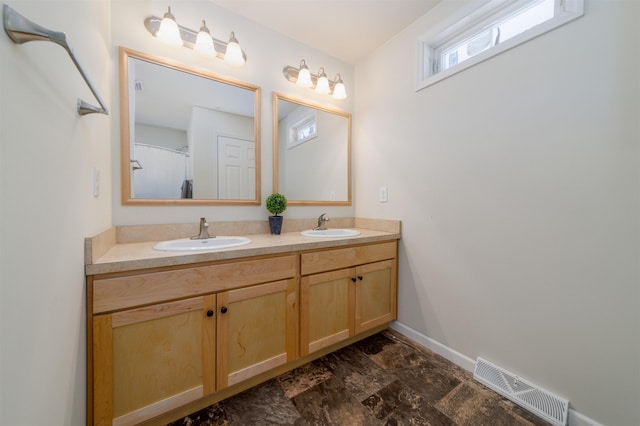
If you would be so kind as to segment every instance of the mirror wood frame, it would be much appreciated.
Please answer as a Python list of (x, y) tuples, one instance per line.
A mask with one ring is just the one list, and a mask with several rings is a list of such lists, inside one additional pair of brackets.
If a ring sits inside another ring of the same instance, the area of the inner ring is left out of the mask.
[[(119, 84), (120, 106), (121, 198), (122, 205), (162, 205), (166, 206), (207, 205), (261, 205), (261, 131), (260, 107), (261, 103), (261, 87), (225, 77), (200, 69), (182, 64), (176, 61), (136, 51), (120, 46), (119, 51)], [(128, 83), (129, 67), (129, 58), (137, 59), (196, 76), (252, 91), (254, 95), (254, 122), (256, 169), (255, 198), (250, 200), (228, 199), (171, 199), (131, 198), (130, 144), (129, 99)]]
[(352, 134), (352, 114), (338, 109), (320, 105), (274, 92), (273, 91), (272, 101), (273, 127), (273, 192), (278, 192), (279, 166), (278, 156), (279, 150), (279, 138), (278, 101), (281, 100), (293, 103), (320, 111), (341, 116), (347, 118), (347, 200), (340, 200), (336, 201), (326, 200), (291, 200), (287, 199), (288, 206), (351, 206), (352, 202), (352, 172), (351, 167), (352, 159), (351, 154)]

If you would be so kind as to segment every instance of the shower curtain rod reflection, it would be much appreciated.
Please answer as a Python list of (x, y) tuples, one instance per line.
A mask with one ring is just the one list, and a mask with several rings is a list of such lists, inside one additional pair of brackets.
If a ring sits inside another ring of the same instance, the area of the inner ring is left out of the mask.
[(108, 115), (108, 110), (99, 94), (97, 92), (78, 60), (73, 49), (70, 45), (67, 35), (62, 32), (51, 31), (29, 20), (4, 3), (3, 8), (3, 23), (5, 31), (14, 43), (21, 44), (31, 41), (50, 41), (61, 46), (65, 49), (91, 91), (101, 107), (98, 107), (90, 104), (79, 98), (77, 101), (77, 108), (79, 115), (85, 115), (93, 113), (99, 113)]

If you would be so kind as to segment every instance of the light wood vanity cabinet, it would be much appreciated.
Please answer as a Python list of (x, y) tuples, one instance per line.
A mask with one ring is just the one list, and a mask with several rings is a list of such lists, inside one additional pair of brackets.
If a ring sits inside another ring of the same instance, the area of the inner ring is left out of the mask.
[(397, 241), (383, 242), (313, 251), (212, 262), (176, 267), (88, 276), (87, 281), (89, 375), (88, 398), (88, 422), (98, 425), (127, 425), (148, 421), (172, 410), (196, 406), (200, 408), (381, 329), (396, 318), (397, 280)]
[(132, 425), (151, 418), (293, 360), (297, 357), (297, 293), (296, 289), (297, 255), (288, 255), (121, 276), (92, 277), (88, 280), (93, 314), (91, 319), (92, 335), (92, 397), (93, 425)]
[(360, 246), (307, 253), (301, 254), (300, 321), (301, 356), (303, 356), (347, 339), (362, 332), (390, 322), (397, 318), (397, 242)]

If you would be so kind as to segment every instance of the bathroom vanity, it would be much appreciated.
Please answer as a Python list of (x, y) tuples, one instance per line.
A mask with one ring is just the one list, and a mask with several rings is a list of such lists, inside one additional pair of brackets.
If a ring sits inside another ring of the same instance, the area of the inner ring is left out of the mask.
[[(393, 221), (376, 221), (384, 230), (358, 228), (360, 235), (350, 238), (310, 238), (291, 231), (280, 235), (250, 234), (251, 245), (195, 254), (163, 253), (152, 250), (153, 242), (118, 243), (115, 231), (109, 231), (107, 248), (95, 250), (101, 237), (88, 242), (89, 251), (99, 252), (87, 255), (88, 385), (88, 423), (101, 425), (160, 424), (190, 413), (381, 330), (397, 317), (397, 250), (401, 224)], [(355, 224), (373, 227), (369, 221), (359, 222)]]

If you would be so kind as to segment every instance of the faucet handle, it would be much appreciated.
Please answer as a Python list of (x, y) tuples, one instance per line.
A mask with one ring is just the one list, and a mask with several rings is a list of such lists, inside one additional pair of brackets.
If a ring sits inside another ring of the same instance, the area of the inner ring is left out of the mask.
[(325, 222), (329, 221), (329, 218), (326, 217), (326, 213), (322, 213), (318, 218), (317, 223), (317, 227), (313, 229), (316, 230), (326, 230), (325, 223)]
[(208, 233), (208, 229), (209, 225), (205, 218), (201, 216), (200, 220), (199, 229), (199, 234), (195, 236), (191, 237), (191, 239), (204, 239), (211, 238), (211, 237)]

